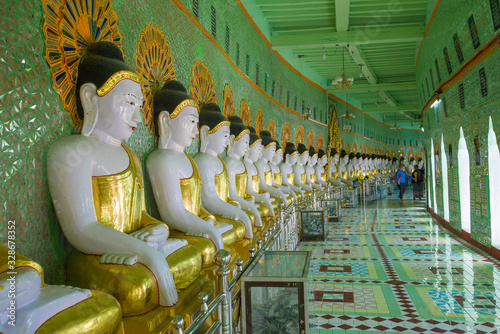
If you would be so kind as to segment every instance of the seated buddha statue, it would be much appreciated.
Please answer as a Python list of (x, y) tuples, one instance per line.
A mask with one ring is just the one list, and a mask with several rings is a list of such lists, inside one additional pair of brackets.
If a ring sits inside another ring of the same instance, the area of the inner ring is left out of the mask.
[(224, 222), (232, 225), (237, 234), (238, 240), (245, 238), (252, 239), (253, 235), (251, 220), (245, 212), (241, 210), (237, 202), (229, 198), (227, 168), (224, 162), (218, 155), (222, 153), (229, 143), (230, 131), (230, 123), (227, 119), (221, 112), (220, 107), (214, 103), (210, 103), (201, 106), (199, 115), (200, 151), (194, 156), (194, 160), (199, 168), (202, 183), (201, 192), (201, 198), (203, 207), (213, 214), (219, 222)]
[(328, 157), (325, 153), (324, 150), (320, 149), (319, 151), (318, 149), (318, 161), (314, 168), (315, 170), (316, 178), (316, 182), (322, 186), (324, 187), (328, 187), (329, 185), (327, 176), (327, 172), (324, 167), (327, 163)]
[[(329, 175), (328, 180), (333, 186), (337, 187), (341, 187), (345, 184), (341, 181), (340, 165), (340, 155), (335, 148), (331, 148), (329, 153), (330, 155)], [(344, 170), (345, 168), (345, 162), (344, 164)]]
[(128, 139), (141, 121), (141, 108), (143, 100), (139, 76), (124, 62), (121, 50), (111, 42), (99, 42), (89, 46), (85, 57), (79, 63), (76, 87), (78, 115), (84, 122), (79, 134), (64, 136), (54, 141), (49, 149), (47, 159), (47, 173), (50, 192), (57, 217), (66, 238), (75, 249), (69, 257), (66, 276), (68, 284), (85, 288), (93, 288), (111, 294), (119, 301), (124, 316), (142, 314), (159, 306), (171, 306), (178, 300), (176, 288), (185, 287), (198, 277), (201, 267), (201, 256), (199, 251), (182, 240), (169, 238), (169, 229), (167, 225), (153, 218), (146, 212), (143, 175), (140, 160), (122, 141)]
[(315, 167), (318, 161), (318, 155), (315, 149), (311, 146), (309, 149), (309, 156), (306, 165), (304, 166), (306, 173), (306, 183), (316, 190), (322, 190), (323, 186), (318, 183), (317, 180)]
[(422, 158), (418, 158), (418, 160), (417, 165), (418, 163), (418, 168), (422, 170), (423, 168), (424, 170), (424, 162)]
[(296, 195), (299, 200), (305, 195), (305, 190), (302, 189), (294, 184), (294, 172), (293, 167), (296, 163), (299, 157), (298, 153), (293, 143), (288, 143), (288, 141), (285, 145), (285, 151), (284, 149), (285, 158), (284, 162), (279, 166), (280, 168), (282, 179), (282, 184), (289, 187), (293, 191), (294, 191)]
[(158, 149), (154, 150), (146, 159), (146, 165), (159, 213), (163, 221), (167, 223), (172, 229), (171, 234), (186, 240), (201, 252), (203, 261), (203, 267), (213, 266), (215, 251), (233, 245), (238, 238), (236, 230), (229, 224), (217, 221), (215, 217), (205, 209), (201, 202), (201, 179), (200, 172), (195, 162), (184, 150), (191, 145), (198, 132), (198, 104), (187, 92), (184, 86), (176, 80), (170, 80), (165, 83), (163, 87), (154, 93), (153, 100), (153, 120), (155, 133), (158, 140)]
[(312, 196), (313, 192), (312, 191), (313, 189), (311, 185), (307, 184), (305, 165), (308, 161), (309, 156), (309, 152), (306, 148), (304, 144), (299, 143), (297, 146), (297, 151), (299, 156), (296, 162), (293, 166), (294, 178), (293, 180), (294, 184), (304, 190), (306, 196)]
[(250, 132), (249, 137), (249, 148), (245, 155), (243, 160), (248, 174), (248, 180), (247, 193), (255, 198), (255, 202), (260, 206), (265, 206), (268, 210), (268, 217), (274, 217), (275, 213), (275, 209), (277, 209), (277, 203), (273, 204), (269, 192), (260, 189), (260, 176), (255, 163), (260, 157), (263, 149), (262, 140), (256, 133), (255, 129), (249, 126), (248, 128)]
[(395, 158), (392, 158), (391, 169), (391, 173), (394, 174), (396, 173), (399, 168), (398, 166), (399, 166), (397, 159), (397, 158), (393, 157)]
[(355, 172), (354, 168), (356, 161), (355, 154), (351, 152), (347, 156), (346, 150), (342, 150), (340, 155), (339, 170), (341, 177), (341, 181), (347, 185), (351, 187), (353, 186), (355, 180)]
[(22, 333), (59, 333), (63, 334), (82, 333), (123, 333), (122, 314), (120, 306), (116, 299), (109, 295), (99, 291), (82, 289), (59, 285), (48, 285), (44, 283), (44, 275), (42, 267), (37, 263), (11, 250), (8, 245), (0, 243), (0, 328), (5, 334)]
[(282, 178), (282, 174), (279, 165), (283, 159), (283, 150), (275, 139), (276, 145), (276, 151), (273, 159), (269, 161), (269, 165), (270, 165), (273, 177), (272, 181), (272, 185), (279, 188), (287, 197), (289, 201), (292, 200), (297, 201), (297, 196), (295, 192), (289, 186), (284, 184)]
[(410, 157), (408, 169), (409, 173), (409, 174), (413, 173), (414, 168), (416, 164), (415, 158), (412, 157), (411, 159)]
[(241, 159), (249, 149), (250, 131), (243, 123), (240, 117), (236, 116), (229, 116), (230, 126), (230, 132), (229, 143), (225, 153), (227, 153), (223, 160), (226, 164), (228, 176), (229, 197), (234, 200), (240, 205), (242, 210), (246, 212), (251, 220), (254, 227), (260, 228), (263, 226), (262, 217), (268, 217), (268, 212), (267, 207), (255, 205), (255, 198), (247, 193), (248, 181), (248, 174), (245, 165)]
[(288, 202), (287, 196), (278, 187), (273, 185), (273, 173), (271, 169), (270, 162), (274, 158), (276, 151), (276, 141), (272, 137), (269, 131), (265, 130), (260, 132), (260, 137), (262, 140), (262, 154), (260, 158), (255, 163), (259, 175), (260, 189), (268, 192), (275, 200), (273, 203), (283, 202), (286, 206)]

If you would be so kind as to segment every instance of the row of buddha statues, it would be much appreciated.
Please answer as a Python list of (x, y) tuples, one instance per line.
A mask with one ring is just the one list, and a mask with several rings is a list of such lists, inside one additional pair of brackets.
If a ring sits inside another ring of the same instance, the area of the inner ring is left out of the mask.
[[(267, 130), (258, 133), (236, 116), (225, 117), (216, 103), (198, 104), (179, 81), (169, 79), (152, 97), (153, 130), (158, 147), (144, 159), (145, 173), (140, 158), (122, 142), (131, 137), (141, 120), (141, 108), (144, 101), (140, 77), (124, 62), (121, 50), (109, 41), (89, 45), (86, 56), (80, 61), (76, 85), (78, 114), (83, 123), (79, 133), (58, 138), (51, 144), (47, 158), (47, 177), (53, 206), (64, 236), (73, 249), (69, 255), (65, 274), (67, 286), (47, 286), (43, 281), (43, 271), (39, 265), (18, 255), (15, 268), (9, 267), (7, 259), (0, 258), (0, 282), (5, 285), (8, 270), (28, 272), (16, 277), (20, 286), (26, 286), (26, 299), (18, 307), (18, 319), (29, 319), (15, 327), (7, 326), (8, 314), (0, 313), (0, 322), (6, 333), (28, 333), (37, 331), (51, 333), (81, 332), (90, 333), (117, 333), (123, 331), (122, 317), (142, 317), (146, 314), (162, 314), (162, 309), (179, 304), (179, 294), (214, 266), (214, 256), (219, 249), (227, 249), (234, 258), (245, 258), (248, 246), (254, 244), (277, 217), (281, 205), (288, 205), (329, 187), (352, 187), (354, 181), (368, 177), (383, 178), (395, 169), (389, 158), (374, 155), (368, 156), (330, 149), (327, 153), (301, 144), (283, 143), (283, 149)], [(145, 189), (149, 183), (152, 191), (151, 202), (155, 203), (159, 213), (153, 218), (146, 209)], [(185, 151), (197, 136), (200, 142), (199, 152), (191, 158)], [(0, 290), (0, 304), (8, 302), (5, 288)], [(84, 313), (82, 301), (90, 305)]]

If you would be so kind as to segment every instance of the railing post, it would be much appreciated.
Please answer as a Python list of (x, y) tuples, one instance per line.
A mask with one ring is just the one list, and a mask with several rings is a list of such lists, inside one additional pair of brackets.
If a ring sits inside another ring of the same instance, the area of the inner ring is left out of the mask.
[(182, 329), (184, 325), (184, 321), (182, 317), (178, 315), (177, 315), (172, 318), (171, 322), (177, 331), (177, 334), (183, 334), (183, 330)]
[(201, 305), (200, 304), (201, 313), (203, 313), (207, 312), (208, 308), (207, 304), (208, 300), (208, 296), (206, 293), (202, 292), (198, 294), (198, 301)]
[(229, 252), (221, 248), (217, 253), (215, 257), (215, 262), (219, 267), (216, 272), (216, 274), (218, 277), (218, 293), (225, 294), (225, 297), (221, 304), (219, 308), (219, 317), (222, 325), (219, 331), (220, 334), (232, 334), (232, 315), (233, 315), (231, 302), (232, 298), (230, 292), (228, 288), (229, 286), (228, 277), (230, 273), (230, 269), (226, 267), (231, 262), (231, 256)]

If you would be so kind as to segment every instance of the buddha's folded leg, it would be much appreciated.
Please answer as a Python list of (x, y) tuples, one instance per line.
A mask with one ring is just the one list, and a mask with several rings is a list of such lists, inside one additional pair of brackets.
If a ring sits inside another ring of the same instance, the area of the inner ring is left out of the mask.
[(122, 334), (124, 331), (122, 320), (122, 312), (119, 304), (116, 299), (109, 295), (98, 291), (92, 291), (92, 297), (86, 299), (58, 313), (46, 321), (36, 332), (38, 334), (71, 334), (75, 333), (102, 334)]

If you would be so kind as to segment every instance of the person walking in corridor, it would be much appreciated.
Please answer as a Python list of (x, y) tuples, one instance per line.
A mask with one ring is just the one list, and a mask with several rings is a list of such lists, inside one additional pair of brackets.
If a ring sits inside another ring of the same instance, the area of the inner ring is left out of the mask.
[(397, 172), (395, 176), (395, 179), (398, 185), (399, 191), (400, 191), (399, 196), (400, 200), (403, 200), (403, 195), (405, 191), (406, 185), (406, 179), (411, 179), (410, 175), (406, 173), (404, 164), (400, 164), (399, 166), (399, 170)]

